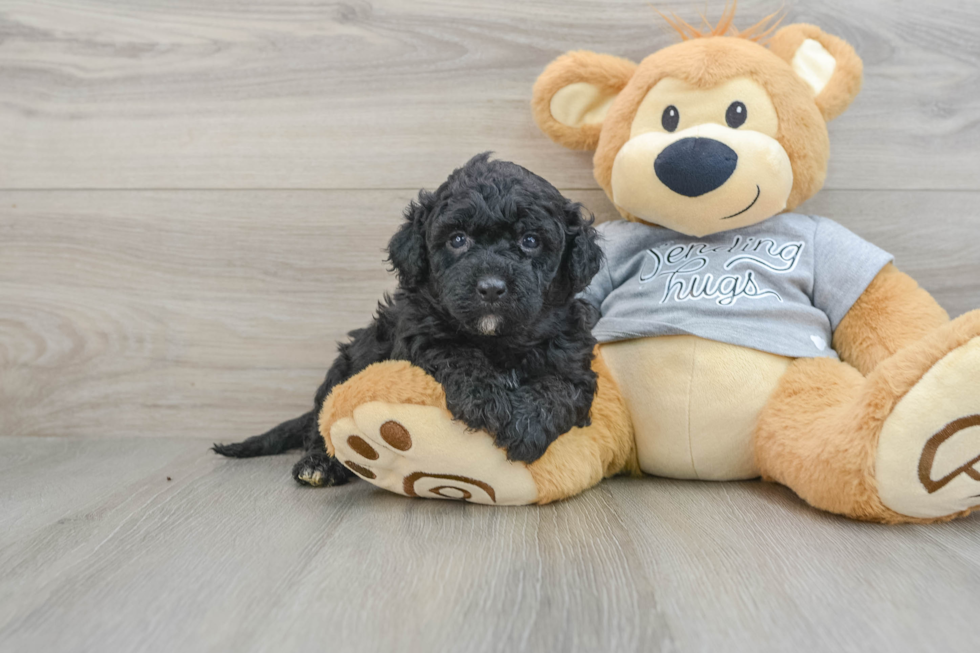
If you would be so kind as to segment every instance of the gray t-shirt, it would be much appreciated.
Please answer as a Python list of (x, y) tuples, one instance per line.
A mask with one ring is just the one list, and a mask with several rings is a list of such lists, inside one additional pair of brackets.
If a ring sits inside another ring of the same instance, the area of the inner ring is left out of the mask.
[(892, 260), (892, 256), (829, 219), (786, 212), (752, 226), (701, 237), (690, 237), (667, 229), (619, 220), (598, 225), (607, 261), (582, 296), (598, 308), (602, 315), (592, 332), (601, 343), (650, 336), (687, 334), (795, 358), (838, 356), (831, 348), (832, 332), (881, 269)]

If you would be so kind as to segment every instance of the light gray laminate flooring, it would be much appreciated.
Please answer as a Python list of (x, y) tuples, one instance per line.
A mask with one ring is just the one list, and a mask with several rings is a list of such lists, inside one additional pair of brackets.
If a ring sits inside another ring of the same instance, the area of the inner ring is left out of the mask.
[(500, 508), (402, 498), (361, 482), (319, 491), (297, 486), (287, 477), (294, 455), (232, 462), (210, 455), (204, 442), (187, 439), (0, 438), (0, 651), (793, 651), (974, 651), (980, 575), (980, 521), (977, 516), (942, 526), (892, 527), (851, 522), (811, 510), (782, 487), (756, 482), (714, 484), (652, 479), (614, 479), (572, 500), (543, 507)]

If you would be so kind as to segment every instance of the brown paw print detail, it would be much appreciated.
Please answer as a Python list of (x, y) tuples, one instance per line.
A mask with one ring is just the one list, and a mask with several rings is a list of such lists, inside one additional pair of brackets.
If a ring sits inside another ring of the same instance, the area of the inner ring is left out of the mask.
[[(496, 503), (496, 492), (492, 486), (487, 483), (464, 475), (446, 474), (433, 474), (422, 472), (414, 472), (405, 476), (401, 484), (405, 494), (412, 497), (435, 497), (466, 501), (472, 500), (475, 494), (485, 502)], [(348, 459), (343, 460), (344, 465), (363, 478), (370, 480), (377, 480), (377, 474), (367, 466), (385, 456), (392, 456), (377, 440), (373, 445), (360, 435), (348, 435), (345, 443), (361, 462)], [(399, 453), (406, 452), (412, 449), (413, 443), (411, 435), (403, 425), (393, 420), (388, 420), (382, 424), (378, 430), (378, 436), (389, 447)]]
[(496, 493), (492, 486), (484, 482), (464, 476), (447, 474), (429, 474), (422, 472), (416, 472), (407, 476), (404, 481), (404, 491), (407, 496), (419, 497), (416, 487), (417, 482), (432, 479), (439, 481), (447, 481), (451, 483), (426, 488), (422, 491), (441, 497), (449, 499), (468, 500), (472, 498), (473, 494), (471, 490), (477, 489), (482, 491), (496, 504)]
[(344, 465), (359, 475), (365, 478), (370, 479), (375, 479), (376, 475), (370, 470), (352, 461), (344, 461)]
[(396, 421), (389, 420), (380, 427), (380, 434), (383, 440), (393, 448), (399, 451), (408, 451), (412, 446), (412, 439), (407, 429)]
[[(378, 452), (367, 442), (362, 438), (356, 435), (352, 435), (347, 438), (347, 443), (354, 452), (368, 460), (377, 460), (379, 456)], [(376, 475), (372, 471), (357, 463), (346, 459), (343, 464), (350, 469), (359, 475), (367, 479), (375, 479)]]
[[(380, 434), (383, 440), (393, 448), (399, 451), (407, 451), (412, 445), (410, 434), (402, 425), (392, 421), (388, 421), (380, 428)], [(379, 460), (379, 453), (368, 442), (358, 435), (352, 435), (347, 438), (347, 444), (353, 451), (367, 460), (374, 461)], [(367, 479), (375, 479), (377, 475), (369, 469), (353, 461), (345, 460), (343, 464), (359, 475)]]
[(380, 456), (373, 447), (362, 438), (356, 435), (352, 435), (347, 438), (348, 444), (352, 450), (366, 459), (371, 460), (377, 460)]
[(952, 421), (927, 440), (920, 459), (918, 469), (919, 479), (930, 495), (935, 493), (963, 474), (976, 481), (980, 481), (980, 472), (975, 467), (980, 461), (980, 455), (974, 458), (938, 479), (934, 480), (932, 476), (932, 472), (936, 457), (940, 446), (961, 431), (971, 427), (980, 426), (980, 413)]

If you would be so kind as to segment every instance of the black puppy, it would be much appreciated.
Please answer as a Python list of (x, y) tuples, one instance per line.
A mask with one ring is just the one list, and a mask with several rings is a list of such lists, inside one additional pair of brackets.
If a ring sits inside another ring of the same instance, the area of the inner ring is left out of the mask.
[(424, 191), (405, 210), (405, 221), (389, 243), (388, 254), (400, 282), (393, 298), (385, 297), (371, 326), (351, 332), (315, 396), (314, 410), (237, 444), (214, 446), (216, 453), (234, 457), (266, 456), (304, 445), (308, 451), (292, 470), (297, 481), (312, 485), (344, 484), (353, 474), (328, 455), (316, 421), (330, 390), (373, 363), (386, 360), (406, 360), (428, 372), (444, 387), (449, 411), (469, 427), (489, 431), (511, 460), (531, 462), (542, 456), (550, 443), (572, 427), (589, 425), (589, 413), (596, 388), (596, 376), (592, 369), (594, 308), (576, 298), (598, 271), (602, 257), (591, 218), (583, 219), (580, 205), (563, 197), (550, 183), (514, 163), (490, 160), (485, 152), (453, 172), (434, 194)]

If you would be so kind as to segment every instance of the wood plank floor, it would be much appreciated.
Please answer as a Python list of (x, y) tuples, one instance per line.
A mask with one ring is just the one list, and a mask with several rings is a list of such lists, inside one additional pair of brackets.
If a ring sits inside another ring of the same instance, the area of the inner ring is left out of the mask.
[(296, 486), (287, 476), (294, 456), (237, 461), (216, 458), (199, 440), (175, 439), (0, 438), (0, 650), (7, 651), (567, 651), (974, 651), (980, 595), (980, 515), (946, 525), (897, 528), (851, 522), (811, 510), (781, 487), (757, 482), (715, 484), (649, 479), (614, 479), (568, 502), (544, 507), (501, 508), (401, 498), (358, 481), (342, 488), (313, 490)]
[[(563, 51), (584, 48), (639, 59), (676, 39), (642, 0), (168, 0), (0, 0), (0, 653), (99, 651), (788, 651), (973, 651), (980, 640), (980, 515), (944, 526), (891, 528), (851, 522), (810, 510), (784, 488), (760, 483), (711, 484), (647, 479), (610, 481), (571, 501), (541, 508), (500, 509), (403, 499), (362, 484), (322, 491), (299, 488), (287, 476), (294, 456), (227, 462), (207, 452), (207, 443), (246, 436), (306, 409), (342, 334), (363, 325), (390, 282), (382, 252), (407, 200), (479, 151), (492, 150), (543, 175), (604, 220), (615, 215), (593, 179), (590, 155), (557, 148), (539, 133), (529, 114), (530, 87), (543, 66)], [(826, 188), (802, 209), (831, 217), (895, 254), (897, 262), (955, 315), (980, 306), (980, 8), (975, 0), (810, 0), (787, 3), (788, 22), (809, 21), (852, 42), (865, 62), (865, 85), (854, 107), (830, 125), (833, 152)], [(769, 0), (741, 0), (736, 24), (749, 25), (782, 5)], [(694, 21), (705, 3), (662, 5)], [(707, 13), (718, 17), (725, 0), (709, 0)]]

